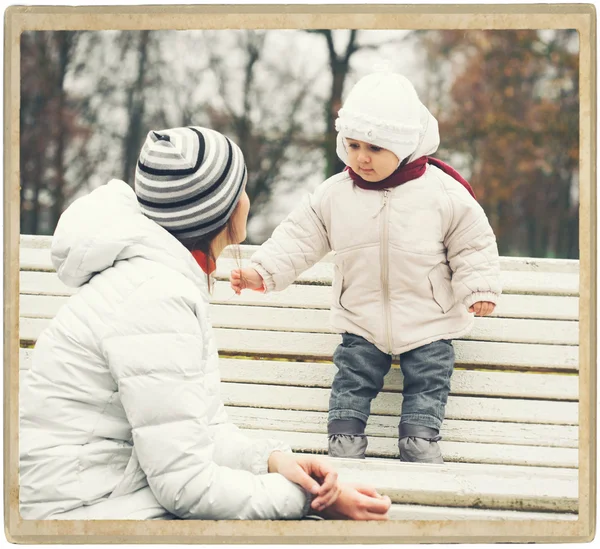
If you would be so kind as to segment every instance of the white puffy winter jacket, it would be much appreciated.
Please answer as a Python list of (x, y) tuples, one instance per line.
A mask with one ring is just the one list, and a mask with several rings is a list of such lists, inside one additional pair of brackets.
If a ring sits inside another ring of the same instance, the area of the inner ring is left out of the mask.
[[(330, 323), (334, 330), (362, 336), (386, 353), (396, 355), (440, 339), (454, 339), (467, 334), (472, 327), (474, 314), (468, 313), (468, 307), (479, 300), (496, 303), (501, 290), (499, 260), (495, 236), (482, 208), (459, 182), (435, 166), (427, 165), (426, 172), (419, 178), (386, 190), (364, 190), (354, 185), (347, 172), (337, 174), (324, 182), (275, 229), (272, 236), (252, 256), (251, 265), (263, 276), (266, 292), (282, 290), (331, 250), (336, 251)], [(435, 151), (439, 143), (438, 122), (425, 110), (421, 140), (410, 161)]]
[(303, 517), (310, 503), (305, 491), (278, 474), (267, 474), (267, 458), (274, 449), (289, 451), (289, 447), (276, 441), (248, 439), (228, 420), (219, 392), (218, 356), (208, 314), (207, 279), (189, 252), (170, 234), (141, 213), (133, 190), (123, 182), (114, 180), (73, 203), (61, 217), (52, 244), (52, 260), (63, 283), (80, 288), (39, 337), (20, 397), (20, 510), (24, 519), (135, 519), (158, 518), (215, 519), (274, 519)]

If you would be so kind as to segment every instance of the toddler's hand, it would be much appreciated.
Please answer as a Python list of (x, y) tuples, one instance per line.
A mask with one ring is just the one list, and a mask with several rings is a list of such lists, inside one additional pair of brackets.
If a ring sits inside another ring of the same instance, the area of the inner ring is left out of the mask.
[(488, 316), (493, 312), (495, 308), (495, 304), (491, 302), (483, 301), (474, 303), (469, 309), (469, 312), (472, 313), (474, 312), (476, 316)]
[(264, 291), (263, 280), (262, 276), (253, 268), (246, 268), (242, 269), (235, 269), (230, 272), (230, 284), (235, 293), (239, 295), (243, 289), (251, 289), (257, 291)]

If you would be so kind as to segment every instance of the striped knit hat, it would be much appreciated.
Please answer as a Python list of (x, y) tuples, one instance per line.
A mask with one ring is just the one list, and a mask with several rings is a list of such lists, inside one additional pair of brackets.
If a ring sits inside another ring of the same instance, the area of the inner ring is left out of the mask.
[(232, 214), (241, 196), (246, 183), (247, 175), (243, 154), (237, 145), (221, 134), (213, 130), (200, 127), (183, 127), (149, 132), (140, 154), (135, 173), (135, 191), (143, 213), (180, 240), (204, 235), (224, 226)]

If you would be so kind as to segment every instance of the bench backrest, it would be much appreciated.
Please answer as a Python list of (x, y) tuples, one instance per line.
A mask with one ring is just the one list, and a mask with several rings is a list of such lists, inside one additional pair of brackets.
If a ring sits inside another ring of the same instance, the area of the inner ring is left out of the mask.
[[(467, 338), (455, 341), (457, 362), (443, 430), (442, 450), (447, 461), (577, 468), (577, 455), (579, 334), (578, 329), (579, 299), (579, 266), (577, 261), (501, 257), (504, 294), (492, 317), (476, 319), (474, 330)], [(335, 369), (330, 359), (340, 338), (328, 325), (333, 265), (329, 254), (284, 291), (266, 295), (248, 291), (237, 297), (228, 286), (229, 271), (238, 265), (229, 250), (218, 260), (211, 315), (221, 355), (222, 393), (232, 420), (250, 433), (258, 435), (267, 430), (299, 451), (323, 452), (326, 447), (326, 425), (329, 390)], [(20, 369), (27, 370), (33, 343), (73, 290), (61, 284), (50, 262), (50, 237), (21, 236), (20, 311)], [(396, 365), (387, 377), (383, 392), (373, 401), (368, 429), (370, 456), (393, 457), (397, 454), (396, 438), (402, 395), (402, 376)], [(246, 264), (255, 247), (241, 246), (242, 264)]]

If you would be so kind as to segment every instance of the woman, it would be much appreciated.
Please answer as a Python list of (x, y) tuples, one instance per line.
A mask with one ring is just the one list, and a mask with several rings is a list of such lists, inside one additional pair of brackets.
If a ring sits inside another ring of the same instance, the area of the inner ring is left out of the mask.
[(249, 200), (245, 190), (247, 175), (241, 150), (225, 136), (206, 128), (189, 127), (148, 133), (137, 164), (134, 189), (116, 179), (74, 202), (62, 215), (55, 232), (50, 255), (61, 281), (79, 289), (40, 336), (33, 354), (32, 367), (22, 391), (20, 437), (20, 512), (25, 519), (267, 519), (300, 518), (312, 513), (331, 518), (386, 519), (390, 501), (370, 488), (338, 484), (336, 472), (323, 460), (294, 454), (280, 441), (247, 439), (227, 418), (219, 392), (218, 354), (209, 318), (207, 283), (220, 251), (245, 239)]

